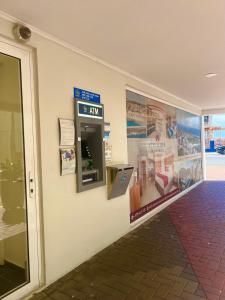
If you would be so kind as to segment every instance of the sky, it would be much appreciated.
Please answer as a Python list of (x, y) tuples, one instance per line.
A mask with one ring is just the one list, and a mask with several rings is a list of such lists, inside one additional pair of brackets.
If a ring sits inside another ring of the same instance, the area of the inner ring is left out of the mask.
[(196, 115), (194, 115), (188, 112), (178, 109), (176, 109), (176, 120), (178, 124), (181, 124), (187, 126), (187, 127), (196, 128), (200, 129), (200, 117)]
[(220, 114), (222, 115), (212, 115), (212, 125), (214, 126), (218, 126), (225, 127), (225, 114)]

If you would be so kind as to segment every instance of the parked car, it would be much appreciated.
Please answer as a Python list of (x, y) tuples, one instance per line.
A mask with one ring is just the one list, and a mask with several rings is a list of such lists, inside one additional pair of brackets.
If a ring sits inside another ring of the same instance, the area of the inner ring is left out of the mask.
[(216, 152), (221, 154), (225, 154), (225, 146), (220, 146), (216, 148)]

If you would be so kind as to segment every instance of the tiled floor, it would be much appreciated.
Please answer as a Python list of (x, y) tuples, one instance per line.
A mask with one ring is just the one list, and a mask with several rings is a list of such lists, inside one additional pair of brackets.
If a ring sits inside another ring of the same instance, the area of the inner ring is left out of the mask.
[(106, 300), (111, 299), (135, 299), (139, 300), (150, 299), (157, 300), (161, 299), (182, 300), (225, 299), (225, 182), (217, 182), (205, 182), (162, 212), (97, 255), (50, 286), (42, 292), (34, 296), (32, 300), (44, 299), (42, 300), (92, 299)]

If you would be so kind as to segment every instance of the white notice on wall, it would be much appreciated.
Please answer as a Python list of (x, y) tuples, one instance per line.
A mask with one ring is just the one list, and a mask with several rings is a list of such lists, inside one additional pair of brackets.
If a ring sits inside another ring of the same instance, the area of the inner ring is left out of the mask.
[(60, 117), (59, 121), (60, 133), (60, 146), (73, 146), (75, 142), (75, 134), (74, 121), (70, 119), (61, 119)]
[(105, 143), (105, 159), (106, 165), (107, 165), (112, 162), (112, 148), (111, 144), (107, 141)]

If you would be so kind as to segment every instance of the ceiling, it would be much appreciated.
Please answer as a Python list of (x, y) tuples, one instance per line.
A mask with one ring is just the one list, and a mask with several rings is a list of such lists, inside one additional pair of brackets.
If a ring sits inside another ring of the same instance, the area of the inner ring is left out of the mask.
[[(57, 0), (22, 0), (18, 1), (12, 0), (0, 0), (0, 10), (1, 10), (62, 40), (140, 78), (194, 104), (203, 108), (218, 107), (225, 107), (225, 0), (218, 0), (116, 0), (112, 1), (100, 0), (69, 0), (65, 1)], [(207, 78), (203, 75), (209, 73), (219, 73), (217, 77)]]

